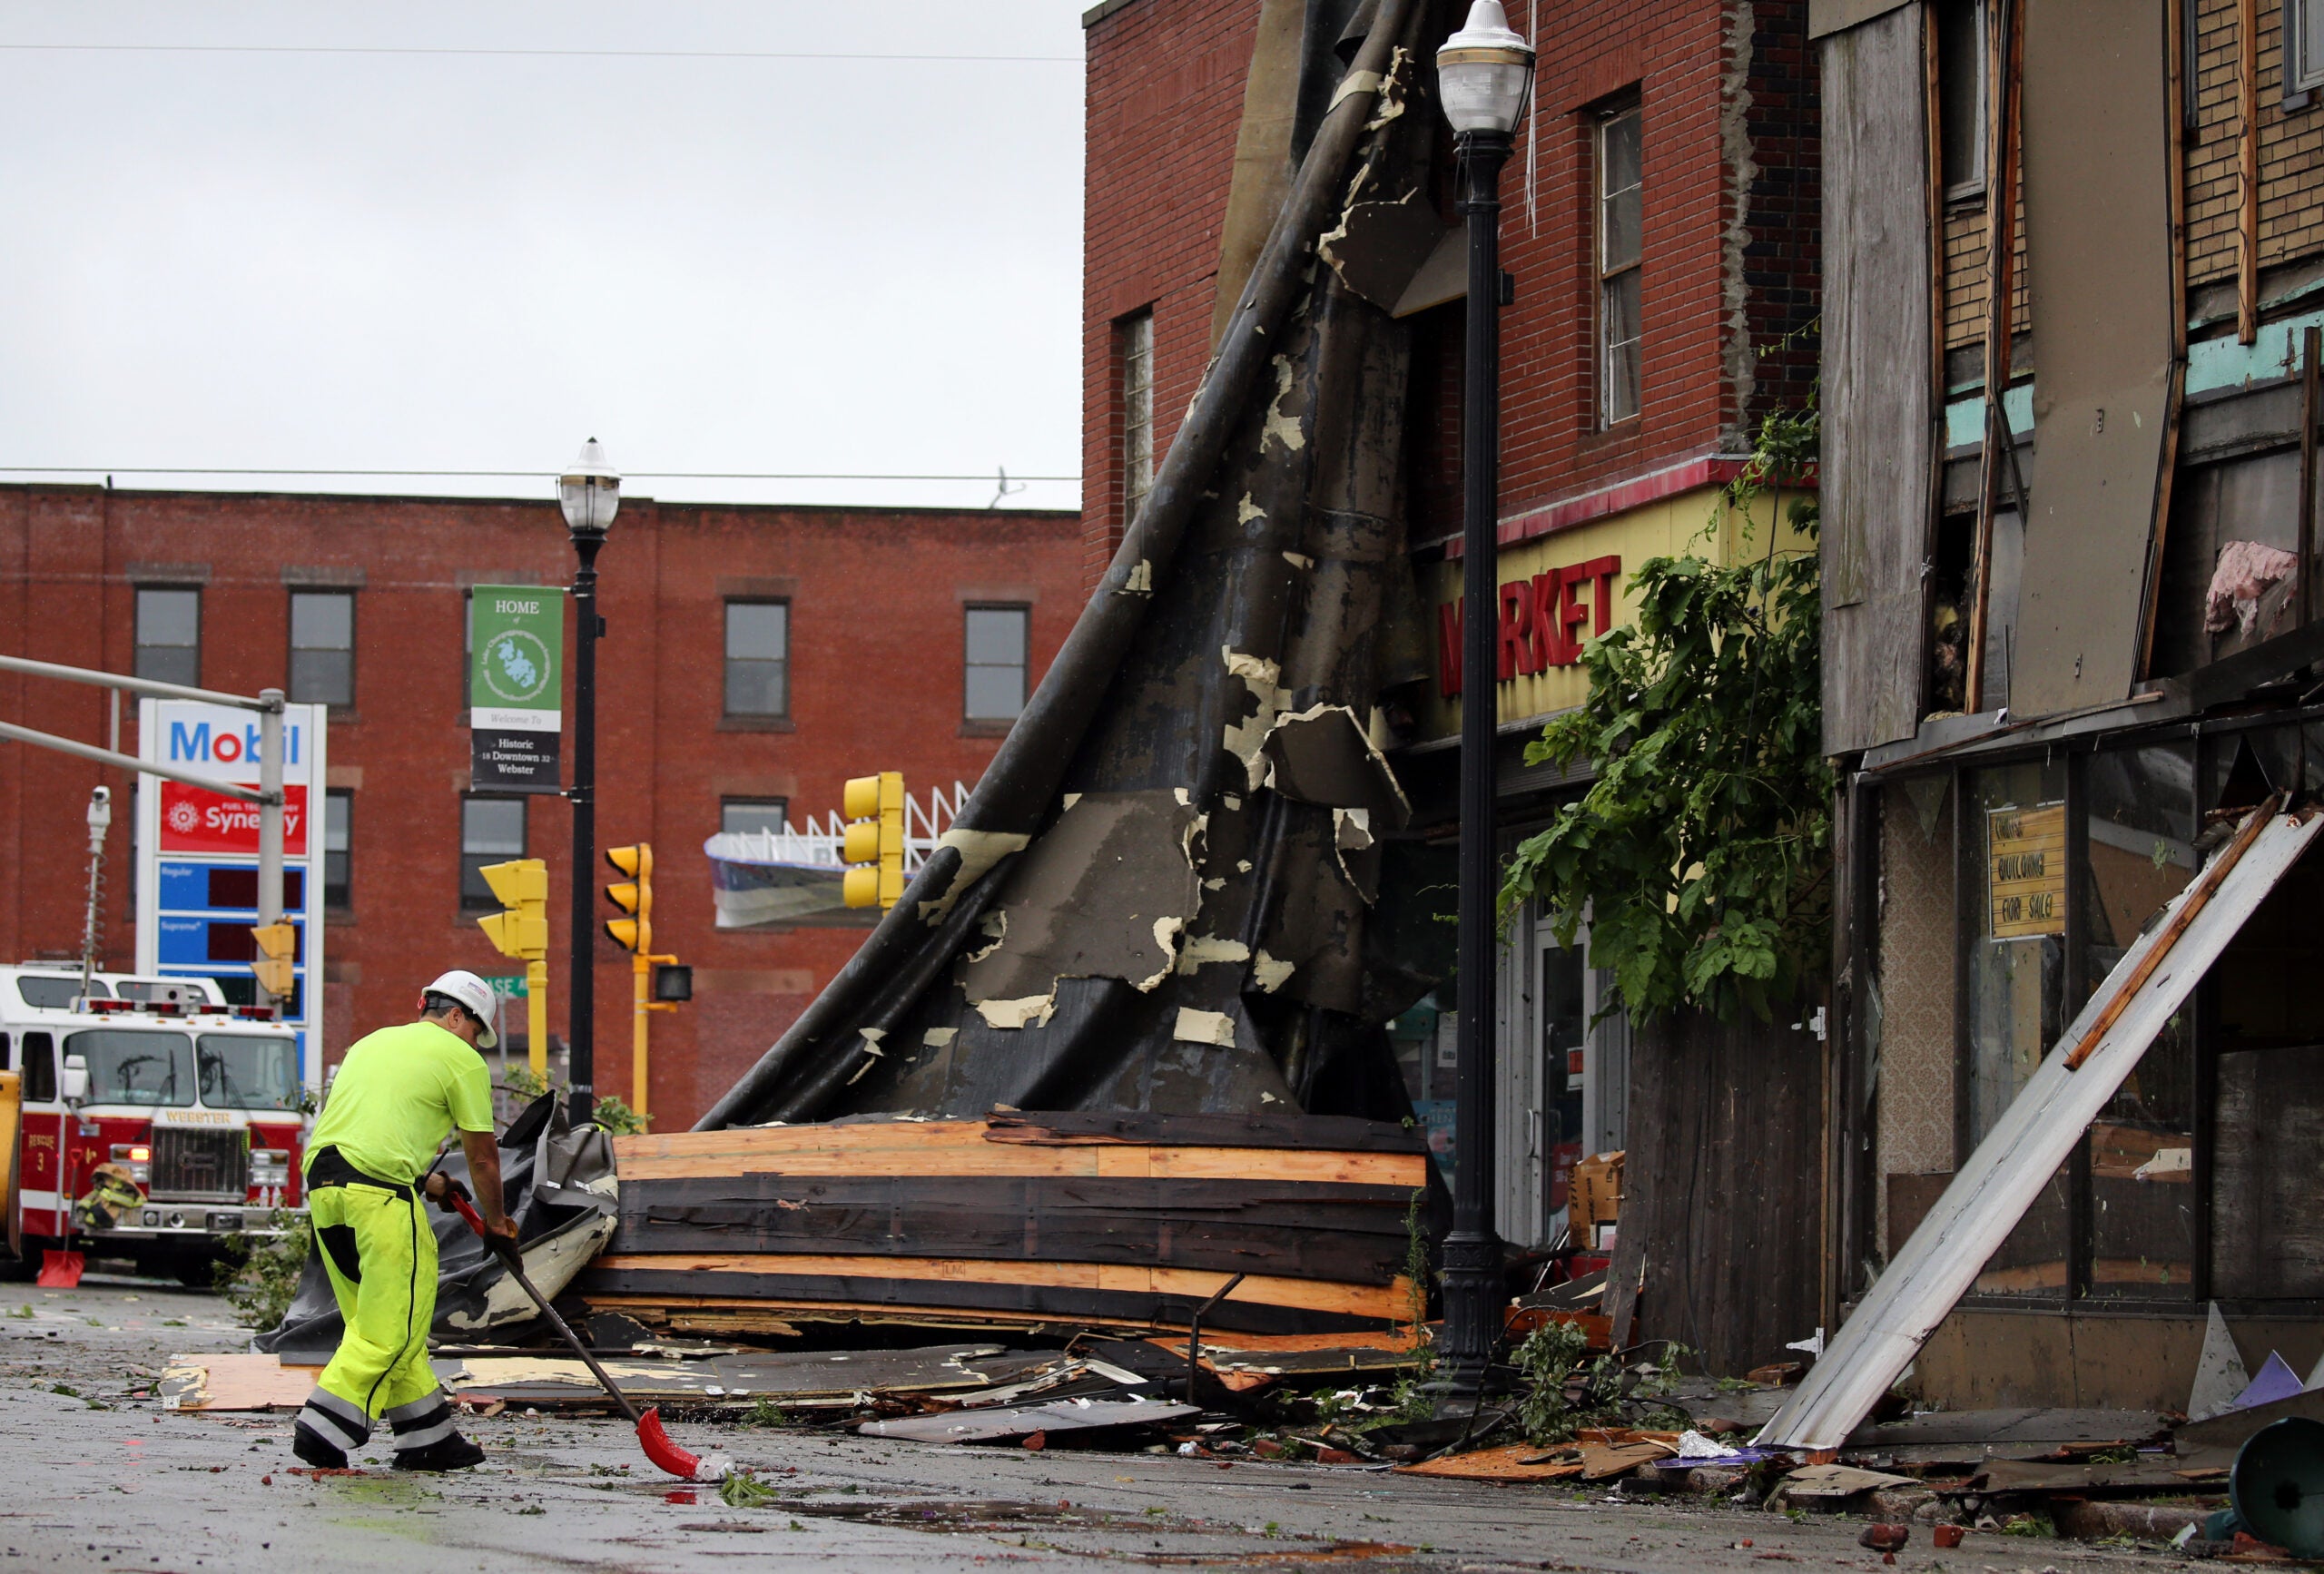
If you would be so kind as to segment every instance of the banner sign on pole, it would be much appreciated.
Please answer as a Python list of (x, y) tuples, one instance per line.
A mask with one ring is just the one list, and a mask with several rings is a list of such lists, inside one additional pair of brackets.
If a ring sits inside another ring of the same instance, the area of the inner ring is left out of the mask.
[(561, 685), (565, 593), (558, 588), (478, 585), (472, 591), (470, 692), (472, 753), (471, 784), (474, 790), (534, 793), (560, 792)]

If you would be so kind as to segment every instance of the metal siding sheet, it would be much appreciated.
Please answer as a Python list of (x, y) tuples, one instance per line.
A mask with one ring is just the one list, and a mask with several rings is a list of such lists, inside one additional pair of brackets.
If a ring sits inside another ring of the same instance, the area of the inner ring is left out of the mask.
[(2124, 698), (2137, 674), (2160, 477), (2173, 408), (2173, 271), (2169, 192), (2170, 105), (2166, 73), (2164, 0), (2043, 0), (2028, 7), (2025, 27), (2023, 134), (2031, 323), (2037, 336), (2034, 416), (2041, 478), (2032, 489), (2010, 694), (2013, 713), (2039, 716)]
[(1826, 300), (1824, 421), (1821, 477), (1826, 576), (1824, 681), (1826, 750), (1836, 754), (1910, 737), (1918, 721), (1925, 634), (1924, 574), (1929, 531), (1934, 426), (1923, 5), (1901, 6), (1823, 41)]
[[(2135, 1067), (2150, 1044), (2253, 912), (2324, 827), (2324, 817), (2274, 815), (2221, 880), (2197, 880), (2169, 904), (2164, 916), (2118, 961), (1990, 1134), (1973, 1154), (1808, 1374), (1798, 1392), (1756, 1439), (1760, 1445), (1813, 1449), (1837, 1448), (1900, 1374), (2067, 1157), (2089, 1124)], [(2145, 974), (2078, 1070), (2067, 1069), (2067, 1056)], [(2181, 909), (2206, 889), (2215, 891), (2182, 930), (2174, 921)], [(2144, 964), (2159, 946), (2168, 949), (2152, 970)]]

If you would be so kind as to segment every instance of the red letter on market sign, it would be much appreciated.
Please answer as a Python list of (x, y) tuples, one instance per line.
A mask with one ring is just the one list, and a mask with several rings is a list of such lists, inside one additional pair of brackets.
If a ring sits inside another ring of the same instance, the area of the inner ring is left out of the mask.
[(1541, 671), (1531, 634), (1533, 620), (1532, 588), (1530, 581), (1521, 579), (1502, 584), (1499, 588), (1498, 678), (1504, 683), (1521, 674), (1530, 675)]
[(1463, 614), (1462, 599), (1457, 598), (1440, 606), (1440, 640), (1439, 661), (1442, 694), (1448, 699), (1460, 695), (1462, 684), (1462, 644)]
[(1534, 648), (1540, 655), (1540, 668), (1571, 665), (1576, 658), (1577, 651), (1565, 638), (1557, 615), (1566, 571), (1554, 568), (1532, 577)]

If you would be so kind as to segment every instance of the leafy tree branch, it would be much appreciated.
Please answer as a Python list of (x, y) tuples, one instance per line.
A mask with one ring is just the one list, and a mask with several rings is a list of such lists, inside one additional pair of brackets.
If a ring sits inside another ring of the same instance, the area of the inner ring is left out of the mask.
[[(1822, 753), (1816, 494), (1805, 488), (1816, 461), (1817, 409), (1769, 414), (1751, 461), (1725, 492), (1704, 536), (1714, 539), (1730, 511), (1744, 522), (1731, 566), (1699, 553), (1649, 559), (1632, 578), (1638, 616), (1583, 647), (1590, 695), (1581, 707), (1551, 722), (1526, 751), (1527, 763), (1594, 762), (1595, 783), (1514, 852), (1501, 895), (1504, 913), (1532, 898), (1551, 910), (1559, 940), (1570, 945), (1587, 917), (1591, 965), (1612, 969), (1616, 1003), (1642, 1018), (1680, 1006), (1706, 1009), (1730, 1022), (1747, 1014), (1764, 1019), (1823, 969), (1828, 934), (1833, 772)], [(1796, 534), (1789, 545), (1771, 525), (1758, 543), (1750, 510), (1764, 498)]]

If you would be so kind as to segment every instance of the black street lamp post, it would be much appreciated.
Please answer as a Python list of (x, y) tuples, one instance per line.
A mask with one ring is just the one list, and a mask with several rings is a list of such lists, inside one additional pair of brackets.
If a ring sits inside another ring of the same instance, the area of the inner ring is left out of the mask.
[(591, 880), (595, 861), (595, 654), (603, 626), (597, 610), (596, 561), (618, 508), (620, 480), (594, 437), (558, 480), (559, 502), (578, 561), (573, 585), (575, 627), (575, 697), (573, 777), (569, 795), (573, 812), (571, 960), (568, 1003), (570, 1117), (576, 1126), (594, 1118), (594, 946), (596, 930)]
[(1508, 25), (1497, 0), (1475, 0), (1463, 28), (1450, 38), (1437, 55), (1440, 94), (1457, 135), (1462, 212), (1466, 215), (1469, 261), (1462, 429), (1463, 500), (1463, 599), (1461, 747), (1453, 1226), (1443, 1247), (1445, 1378), (1454, 1394), (1472, 1395), (1481, 1390), (1501, 1341), (1504, 1294), (1501, 1243), (1493, 1222), (1498, 867), (1494, 754), (1497, 717), (1497, 551), (1501, 269), (1499, 261), (1500, 179), (1531, 83), (1533, 53)]

